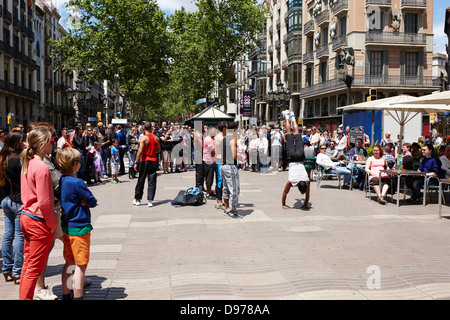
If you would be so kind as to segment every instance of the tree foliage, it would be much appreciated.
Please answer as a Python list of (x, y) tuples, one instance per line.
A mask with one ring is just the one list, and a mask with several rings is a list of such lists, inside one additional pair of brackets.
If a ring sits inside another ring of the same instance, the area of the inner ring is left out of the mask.
[(258, 43), (258, 36), (262, 29), (265, 20), (264, 13), (257, 0), (196, 0), (198, 11), (188, 13), (184, 8), (167, 17), (159, 8), (155, 0), (70, 0), (67, 6), (77, 13), (70, 16), (75, 27), (70, 30), (67, 36), (57, 41), (52, 41), (53, 49), (52, 55), (57, 58), (55, 67), (65, 71), (78, 70), (83, 72), (85, 80), (101, 80), (106, 79), (114, 84), (115, 74), (119, 75), (120, 89), (126, 92), (126, 98), (131, 101), (136, 114), (145, 118), (152, 118), (156, 120), (170, 119), (199, 111), (195, 104), (196, 100), (209, 96), (218, 80), (226, 86), (233, 78), (231, 68), (242, 52), (250, 52)]
[(164, 85), (168, 78), (166, 72), (170, 46), (165, 15), (159, 8), (155, 0), (70, 0), (67, 6), (75, 9), (76, 15), (69, 16), (75, 28), (71, 29), (66, 37), (53, 42), (53, 56), (58, 57), (57, 68), (68, 71), (77, 69), (83, 72), (85, 80), (99, 80), (106, 79), (113, 83), (115, 74), (119, 75), (119, 81), (120, 89), (125, 91), (129, 98), (136, 99), (139, 105), (154, 106), (161, 103), (161, 99), (158, 88)]

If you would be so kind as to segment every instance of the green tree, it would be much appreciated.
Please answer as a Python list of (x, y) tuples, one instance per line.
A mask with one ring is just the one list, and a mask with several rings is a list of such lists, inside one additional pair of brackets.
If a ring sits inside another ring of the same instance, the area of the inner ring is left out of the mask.
[(159, 8), (155, 0), (70, 0), (66, 7), (75, 8), (69, 18), (74, 26), (69, 32), (67, 36), (57, 41), (53, 41), (52, 55), (57, 58), (56, 68), (67, 71), (78, 69), (84, 74), (83, 78), (87, 80), (101, 80), (106, 79), (113, 83), (118, 73), (120, 89), (126, 92), (126, 98), (135, 100), (137, 106), (147, 108), (155, 108), (161, 103), (160, 88), (164, 86), (168, 79), (167, 68), (170, 55), (170, 39), (167, 28), (167, 20), (163, 12)]
[(172, 53), (170, 65), (168, 71), (170, 81), (165, 92), (165, 96), (163, 110), (164, 116), (168, 119), (172, 119), (176, 116), (199, 111), (194, 102), (200, 98), (208, 97), (214, 87), (217, 72), (209, 55), (208, 41), (201, 33), (199, 29), (199, 17), (198, 13), (188, 12), (183, 8), (169, 17), (169, 28), (171, 37)]
[[(207, 40), (209, 56), (212, 60), (211, 65), (217, 72), (217, 77), (222, 85), (222, 91), (225, 95), (227, 86), (235, 79), (232, 70), (233, 63), (239, 59), (242, 53), (247, 53), (252, 51), (259, 43), (258, 35), (263, 31), (264, 23), (266, 19), (266, 12), (263, 6), (256, 0), (196, 0), (196, 4), (198, 8), (199, 20), (199, 32)], [(226, 98), (224, 96), (225, 110), (227, 112)]]

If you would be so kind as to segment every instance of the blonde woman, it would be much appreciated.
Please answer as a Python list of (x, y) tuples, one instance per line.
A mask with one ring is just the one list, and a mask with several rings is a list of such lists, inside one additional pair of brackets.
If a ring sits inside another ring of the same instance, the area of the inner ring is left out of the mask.
[(53, 186), (50, 171), (48, 167), (43, 161), (44, 157), (52, 152), (52, 134), (46, 127), (38, 127), (29, 133), (27, 139), (24, 149), (21, 154), (22, 167), (21, 178), (21, 197), (23, 202), (21, 220), (21, 226), (24, 237), (24, 253), (25, 257), (21, 277), (19, 295), (19, 300), (32, 300), (34, 293), (37, 281), (46, 264), (47, 259), (57, 225), (57, 221), (54, 214), (54, 201)]

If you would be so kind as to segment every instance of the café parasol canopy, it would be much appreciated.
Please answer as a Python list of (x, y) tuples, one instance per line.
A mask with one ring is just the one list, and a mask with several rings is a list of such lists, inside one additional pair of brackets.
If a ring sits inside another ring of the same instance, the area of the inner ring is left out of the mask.
[[(337, 108), (339, 110), (347, 111), (354, 110), (383, 110), (391, 116), (400, 126), (400, 146), (404, 135), (404, 126), (415, 117), (419, 114), (426, 113), (436, 113), (449, 111), (450, 107), (446, 104), (443, 103), (439, 104), (426, 104), (417, 100), (427, 96), (419, 97), (415, 97), (408, 95), (397, 95), (399, 96), (390, 97), (377, 100), (360, 103)], [(426, 95), (430, 97), (437, 94)], [(400, 147), (398, 152), (402, 152)]]

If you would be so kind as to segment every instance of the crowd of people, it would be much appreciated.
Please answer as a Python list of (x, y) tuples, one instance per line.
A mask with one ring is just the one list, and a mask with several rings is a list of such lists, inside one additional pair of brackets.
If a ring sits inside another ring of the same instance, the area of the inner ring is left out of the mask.
[[(222, 210), (227, 218), (243, 218), (238, 212), (240, 187), (239, 170), (264, 173), (289, 170), (288, 180), (284, 188), (281, 199), (283, 209), (291, 209), (285, 202), (290, 189), (295, 186), (305, 197), (302, 209), (309, 209), (310, 183), (313, 172), (304, 166), (305, 159), (312, 159), (327, 172), (345, 176), (343, 189), (351, 189), (352, 184), (362, 190), (367, 178), (373, 185), (380, 204), (386, 204), (385, 197), (393, 182), (388, 172), (380, 175), (380, 170), (397, 168), (401, 153), (402, 168), (426, 172), (431, 184), (439, 178), (450, 178), (450, 137), (430, 136), (419, 137), (417, 142), (400, 144), (387, 133), (381, 142), (371, 145), (368, 134), (349, 145), (349, 129), (340, 127), (331, 133), (317, 128), (300, 127), (292, 111), (283, 111), (284, 128), (277, 124), (272, 127), (264, 125), (240, 129), (237, 122), (223, 122), (209, 126), (199, 123), (193, 126), (162, 122), (160, 127), (155, 122), (131, 123), (130, 129), (110, 124), (106, 127), (99, 121), (96, 127), (89, 123), (77, 123), (73, 129), (63, 128), (58, 132), (50, 123), (34, 123), (27, 131), (20, 125), (8, 132), (0, 130), (0, 176), (1, 204), (5, 219), (5, 231), (2, 243), (3, 266), (2, 271), (5, 280), (20, 284), (19, 298), (50, 300), (57, 298), (45, 283), (48, 253), (53, 249), (56, 239), (64, 243), (63, 255), (66, 262), (62, 274), (63, 299), (83, 299), (83, 287), (91, 283), (84, 275), (89, 261), (90, 234), (92, 230), (90, 208), (97, 206), (97, 201), (89, 186), (105, 184), (108, 180), (113, 184), (120, 183), (119, 177), (128, 173), (128, 178), (136, 181), (133, 205), (141, 205), (147, 180), (147, 205), (152, 208), (156, 192), (158, 170), (163, 175), (195, 169), (195, 186), (209, 199), (215, 199), (215, 208)], [(411, 191), (411, 202), (421, 202), (423, 178), (409, 177), (405, 184)], [(365, 159), (365, 164), (356, 164), (349, 159)], [(128, 158), (128, 169), (124, 166)]]

